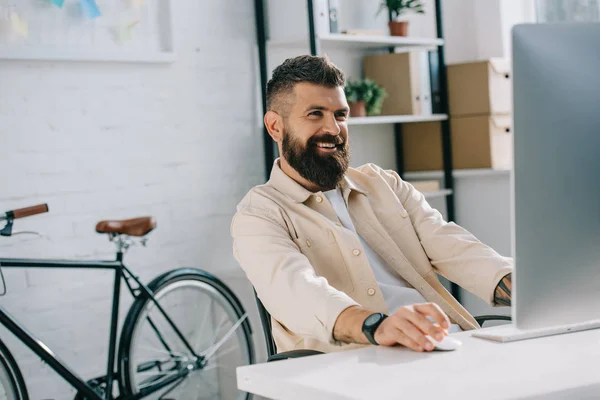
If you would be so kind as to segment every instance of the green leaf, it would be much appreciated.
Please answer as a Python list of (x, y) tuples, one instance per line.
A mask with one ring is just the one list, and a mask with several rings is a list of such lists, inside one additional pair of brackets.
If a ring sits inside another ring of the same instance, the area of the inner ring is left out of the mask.
[(381, 113), (381, 109), (386, 92), (383, 88), (370, 79), (367, 78), (362, 80), (349, 80), (344, 89), (346, 96), (348, 102), (354, 102), (363, 101), (365, 102), (368, 115), (377, 115)]
[(404, 14), (407, 11), (411, 11), (422, 14), (424, 13), (423, 8), (423, 4), (421, 0), (382, 0), (382, 3), (380, 4), (380, 8), (377, 14), (381, 12), (383, 8), (387, 8), (392, 14), (394, 18)]

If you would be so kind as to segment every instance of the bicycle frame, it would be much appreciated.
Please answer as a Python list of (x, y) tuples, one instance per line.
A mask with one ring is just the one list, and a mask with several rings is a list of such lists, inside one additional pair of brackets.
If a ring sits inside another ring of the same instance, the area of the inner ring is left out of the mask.
[[(22, 325), (0, 305), (0, 323), (16, 336), (23, 343), (37, 355), (60, 376), (89, 400), (113, 400), (112, 391), (114, 381), (119, 305), (121, 282), (123, 278), (131, 294), (135, 298), (142, 296), (148, 296), (168, 322), (182, 342), (195, 357), (199, 357), (174, 323), (155, 299), (152, 292), (133, 274), (126, 267), (123, 263), (123, 253), (117, 253), (117, 259), (113, 261), (85, 261), (0, 258), (0, 268), (55, 268), (78, 269), (111, 269), (115, 271), (111, 320), (109, 339), (109, 347), (106, 376), (107, 380), (106, 397), (103, 398), (93, 390), (91, 386), (73, 371), (53, 353), (51, 349), (38, 339)], [(143, 393), (136, 395), (131, 399), (138, 399), (146, 396), (172, 383), (187, 374), (186, 369), (172, 379), (161, 382), (145, 389)], [(134, 280), (138, 286), (134, 289), (129, 282), (130, 278)], [(161, 333), (155, 330), (156, 334), (162, 339)]]

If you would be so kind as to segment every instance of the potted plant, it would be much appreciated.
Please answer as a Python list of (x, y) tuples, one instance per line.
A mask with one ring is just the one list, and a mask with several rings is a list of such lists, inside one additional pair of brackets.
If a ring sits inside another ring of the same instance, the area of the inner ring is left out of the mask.
[(349, 104), (351, 117), (359, 117), (380, 115), (382, 106), (386, 93), (384, 89), (369, 78), (366, 79), (358, 80), (349, 80), (345, 87), (345, 92), (347, 100)]
[(409, 12), (413, 12), (419, 14), (424, 14), (423, 5), (422, 0), (383, 0), (377, 13), (378, 14), (387, 7), (389, 16), (389, 24), (390, 34), (393, 36), (408, 36), (408, 21), (397, 21), (397, 18)]

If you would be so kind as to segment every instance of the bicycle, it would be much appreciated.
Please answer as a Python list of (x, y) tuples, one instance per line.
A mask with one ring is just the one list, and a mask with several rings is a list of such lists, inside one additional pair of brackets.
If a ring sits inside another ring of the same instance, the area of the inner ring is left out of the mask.
[[(250, 394), (237, 391), (235, 371), (231, 372), (225, 366), (235, 367), (254, 363), (254, 349), (250, 324), (243, 306), (231, 290), (216, 277), (202, 270), (191, 268), (179, 268), (161, 274), (145, 285), (123, 263), (124, 255), (130, 247), (137, 244), (146, 245), (146, 235), (156, 228), (156, 222), (151, 216), (132, 219), (100, 221), (96, 226), (96, 232), (107, 235), (117, 248), (115, 261), (95, 261), (0, 258), (0, 268), (41, 268), (106, 269), (115, 270), (106, 375), (85, 381), (73, 371), (46, 346), (0, 306), (0, 323), (12, 333), (76, 390), (75, 400), (129, 400), (145, 398), (176, 399), (251, 399)], [(0, 399), (29, 400), (27, 388), (16, 361), (5, 344), (0, 339)], [(0, 232), (0, 236), (10, 236), (21, 232), (12, 232), (15, 219), (48, 212), (48, 205), (41, 205), (10, 211), (0, 216), (0, 221), (6, 221), (6, 225)], [(117, 324), (121, 284), (123, 280), (134, 299), (123, 324), (117, 348)], [(210, 335), (205, 334), (204, 329), (211, 330)]]

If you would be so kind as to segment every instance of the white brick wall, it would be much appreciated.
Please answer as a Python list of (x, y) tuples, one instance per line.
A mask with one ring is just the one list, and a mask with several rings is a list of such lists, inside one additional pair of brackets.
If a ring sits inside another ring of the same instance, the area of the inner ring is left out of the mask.
[[(0, 61), (0, 211), (47, 201), (51, 213), (16, 222), (16, 230), (33, 229), (43, 232), (48, 238), (0, 238), (0, 255), (13, 257), (112, 258), (113, 245), (93, 231), (97, 219), (155, 215), (159, 228), (151, 234), (148, 249), (135, 249), (127, 256), (127, 264), (146, 281), (162, 271), (181, 266), (195, 266), (225, 278), (251, 311), (258, 356), (264, 358), (263, 340), (251, 290), (232, 256), (229, 226), (236, 205), (248, 189), (264, 179), (253, 2), (228, 0), (186, 0), (173, 2), (177, 61), (171, 65), (70, 62), (61, 63)], [(4, 270), (9, 293), (0, 302), (76, 370), (88, 378), (104, 374), (107, 349), (112, 277), (111, 272), (48, 270)], [(9, 344), (25, 375), (32, 399), (70, 399), (74, 394), (67, 385), (3, 329), (0, 337)], [(125, 295), (122, 316), (131, 302)]]

